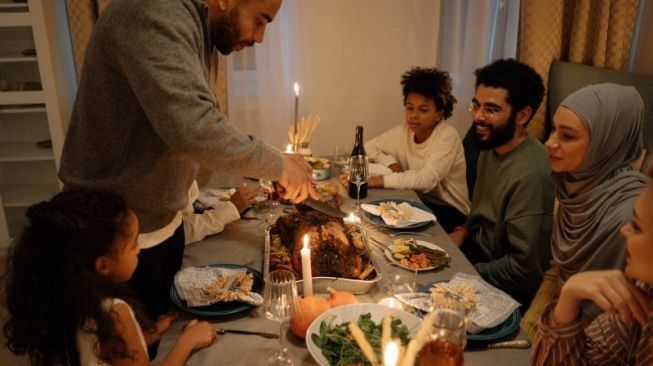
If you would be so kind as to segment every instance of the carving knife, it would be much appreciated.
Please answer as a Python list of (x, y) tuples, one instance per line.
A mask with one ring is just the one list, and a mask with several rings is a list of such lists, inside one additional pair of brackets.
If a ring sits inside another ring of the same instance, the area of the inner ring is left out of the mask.
[(327, 215), (338, 218), (344, 218), (348, 216), (341, 210), (324, 202), (309, 197), (308, 199), (303, 202), (303, 204), (316, 210)]

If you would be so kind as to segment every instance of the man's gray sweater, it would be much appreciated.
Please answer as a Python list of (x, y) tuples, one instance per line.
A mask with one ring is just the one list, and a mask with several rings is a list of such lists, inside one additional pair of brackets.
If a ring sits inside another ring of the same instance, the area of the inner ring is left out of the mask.
[(200, 0), (113, 0), (99, 19), (87, 48), (82, 77), (62, 155), (59, 177), (67, 187), (104, 188), (121, 194), (139, 218), (141, 232), (151, 232), (169, 224), (177, 212), (186, 206), (189, 188), (200, 164), (211, 170), (254, 177), (278, 179), (282, 169), (281, 152), (258, 139), (245, 135), (229, 124), (219, 110), (208, 83), (212, 52), (206, 5)]

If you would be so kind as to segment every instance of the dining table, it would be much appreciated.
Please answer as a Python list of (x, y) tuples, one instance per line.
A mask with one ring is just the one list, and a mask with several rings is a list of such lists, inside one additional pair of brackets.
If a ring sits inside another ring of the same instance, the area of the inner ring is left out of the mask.
[[(286, 205), (274, 207), (264, 204), (260, 204), (244, 214), (244, 218), (228, 224), (223, 231), (185, 248), (182, 269), (191, 266), (199, 267), (216, 264), (244, 265), (264, 273), (264, 252), (266, 229), (275, 216), (281, 215)], [(228, 333), (220, 335), (212, 345), (194, 352), (185, 365), (264, 365), (268, 354), (279, 349), (279, 339), (269, 339), (254, 335)], [(266, 318), (261, 305), (235, 314), (215, 316), (197, 316), (179, 309), (171, 304), (171, 310), (180, 313), (169, 330), (162, 336), (154, 363), (162, 361), (169, 352), (188, 321), (195, 319), (206, 321), (219, 328), (279, 333), (279, 323)], [(434, 243), (446, 251), (451, 257), (449, 265), (441, 269), (417, 272), (417, 288), (438, 281), (446, 281), (459, 272), (478, 275), (474, 267), (452, 241), (442, 227), (436, 223), (432, 223), (413, 231), (413, 236), (417, 239)], [(505, 365), (528, 365), (530, 349), (506, 348), (493, 349), (468, 347), (464, 352), (464, 363), (468, 366)], [(288, 331), (285, 344), (296, 365), (317, 365), (306, 345), (306, 341)], [(367, 197), (360, 202), (379, 200), (408, 200), (420, 202), (418, 195), (413, 190), (369, 189)], [(391, 233), (399, 231), (378, 226), (362, 219), (362, 225), (368, 238), (388, 242)], [(381, 279), (367, 293), (356, 296), (359, 303), (375, 303), (388, 296)], [(348, 198), (346, 189), (339, 187), (342, 198), (341, 208), (345, 213), (358, 212), (355, 200)], [(508, 339), (528, 339), (523, 331), (519, 330)], [(336, 169), (328, 182), (338, 182)], [(369, 250), (381, 250), (373, 245), (368, 244)], [(377, 253), (377, 261), (385, 259)], [(326, 298), (328, 294), (317, 294)]]

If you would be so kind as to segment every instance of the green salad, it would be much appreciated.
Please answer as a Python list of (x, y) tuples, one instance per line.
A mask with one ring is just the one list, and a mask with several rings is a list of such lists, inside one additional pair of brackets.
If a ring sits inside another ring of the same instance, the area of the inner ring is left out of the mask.
[[(320, 325), (319, 334), (313, 333), (311, 336), (312, 341), (322, 350), (322, 353), (331, 366), (343, 366), (355, 364), (362, 365), (371, 365), (366, 358), (356, 342), (351, 335), (349, 329), (349, 322), (345, 322), (337, 325), (332, 324), (336, 315), (323, 321)], [(371, 313), (360, 315), (357, 324), (365, 334), (368, 341), (374, 350), (378, 358), (382, 360), (381, 353), (381, 347), (382, 325), (374, 322), (371, 318)], [(392, 331), (391, 338), (399, 338), (403, 345), (407, 345), (409, 341), (409, 333), (408, 328), (404, 325), (400, 319), (392, 317), (391, 324)]]

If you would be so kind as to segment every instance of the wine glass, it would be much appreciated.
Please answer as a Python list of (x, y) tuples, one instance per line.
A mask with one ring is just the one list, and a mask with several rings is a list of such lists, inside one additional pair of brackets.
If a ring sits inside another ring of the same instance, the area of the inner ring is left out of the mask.
[(279, 205), (279, 195), (272, 181), (268, 179), (260, 179), (259, 182), (260, 185), (263, 189), (263, 193), (266, 198), (266, 201), (264, 201), (265, 206), (267, 209), (268, 213), (265, 220), (268, 225), (274, 225), (276, 222), (276, 209)]
[(349, 181), (355, 184), (357, 188), (357, 202), (356, 204), (360, 215), (360, 186), (368, 182), (369, 176), (369, 164), (368, 157), (364, 155), (355, 155), (350, 157), (349, 166)]
[(267, 365), (293, 365), (293, 361), (284, 345), (284, 341), (289, 321), (296, 312), (297, 308), (297, 292), (296, 279), (293, 272), (286, 270), (277, 270), (269, 273), (269, 277), (265, 280), (264, 301), (264, 308), (266, 317), (271, 320), (280, 322), (280, 349), (270, 354), (267, 360)]
[(450, 365), (459, 366), (463, 365), (463, 350), (466, 344), (466, 329), (465, 308), (461, 297), (456, 295), (447, 293), (440, 296), (429, 317), (432, 321), (432, 325), (430, 333), (424, 345), (421, 346), (420, 355), (417, 365)]

